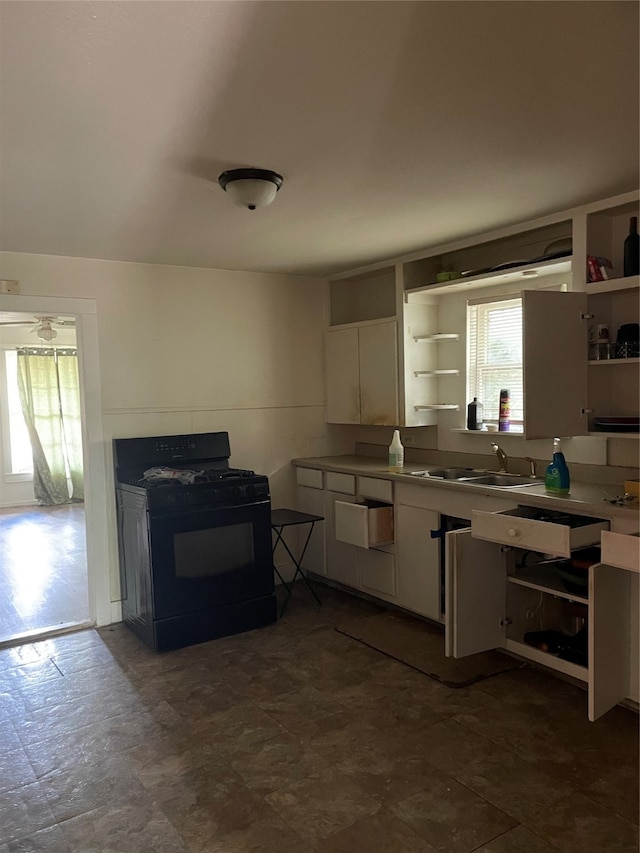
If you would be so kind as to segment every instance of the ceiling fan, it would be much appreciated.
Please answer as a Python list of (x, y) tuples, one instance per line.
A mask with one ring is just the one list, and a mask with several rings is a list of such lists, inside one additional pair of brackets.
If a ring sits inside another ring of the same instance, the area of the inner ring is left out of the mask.
[(22, 315), (15, 314), (15, 319), (11, 319), (11, 315), (2, 315), (10, 319), (0, 319), (0, 326), (30, 326), (30, 332), (35, 334), (42, 340), (49, 342), (56, 338), (58, 333), (53, 326), (66, 326), (75, 327), (75, 320), (68, 318), (59, 318), (54, 316), (40, 315), (36, 315), (33, 320), (28, 320), (20, 319)]

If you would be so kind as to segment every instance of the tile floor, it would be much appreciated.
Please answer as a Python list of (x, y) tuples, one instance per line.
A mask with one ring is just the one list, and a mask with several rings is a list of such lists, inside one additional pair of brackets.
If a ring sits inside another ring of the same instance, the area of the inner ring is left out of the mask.
[(273, 853), (471, 853), (619, 853), (638, 850), (638, 715), (618, 707), (594, 724), (587, 721), (585, 692), (528, 666), (456, 690), (446, 686), (337, 632), (334, 625), (368, 618), (380, 611), (376, 606), (321, 586), (322, 608), (315, 606), (308, 591), (298, 585), (283, 619), (268, 628), (160, 655), (149, 651), (121, 624), (0, 651), (0, 853), (245, 853), (252, 850)]

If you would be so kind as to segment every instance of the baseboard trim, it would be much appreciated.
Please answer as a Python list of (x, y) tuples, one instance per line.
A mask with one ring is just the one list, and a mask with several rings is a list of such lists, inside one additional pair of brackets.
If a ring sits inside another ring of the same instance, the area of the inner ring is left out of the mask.
[(122, 601), (112, 601), (110, 605), (110, 609), (111, 619), (110, 624), (118, 623), (123, 621), (122, 612)]
[(70, 633), (73, 633), (95, 627), (95, 622), (88, 620), (79, 622), (73, 622), (58, 626), (53, 626), (17, 634), (5, 640), (0, 640), (0, 649), (8, 648), (38, 642), (43, 640)]

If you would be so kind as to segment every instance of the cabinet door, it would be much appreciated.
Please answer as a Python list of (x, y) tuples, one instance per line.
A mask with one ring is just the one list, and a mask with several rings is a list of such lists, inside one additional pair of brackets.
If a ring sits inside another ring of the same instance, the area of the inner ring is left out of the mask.
[(354, 502), (355, 498), (343, 494), (325, 491), (325, 536), (326, 558), (326, 576), (340, 583), (356, 588), (358, 584), (358, 547), (337, 540), (335, 534), (335, 501), (346, 502)]
[(523, 291), (523, 314), (524, 416), (526, 439), (582, 435), (588, 433), (588, 417), (581, 411), (587, 408), (587, 322), (582, 316), (586, 311), (586, 294), (537, 291)]
[(398, 504), (395, 510), (396, 547), (398, 583), (397, 602), (402, 607), (441, 622), (440, 589), (441, 584), (440, 571), (440, 540), (431, 537), (431, 532), (440, 529), (440, 514), (434, 511)]
[(447, 533), (445, 538), (446, 560), (445, 586), (446, 594), (445, 631), (445, 655), (458, 658), (503, 646), (505, 641), (506, 567), (499, 545), (472, 538), (470, 528)]
[(628, 571), (597, 563), (589, 569), (589, 618), (588, 622), (589, 696), (589, 720), (594, 721), (629, 695), (630, 679), (630, 627), (629, 622), (630, 578)]
[[(304, 569), (319, 575), (325, 575), (325, 522), (321, 521), (314, 524), (302, 565)], [(297, 493), (298, 498), (297, 503), (299, 511), (324, 517), (325, 510), (324, 501), (324, 491), (319, 489), (299, 486)], [(300, 525), (299, 548), (304, 546), (308, 532), (309, 524)]]
[(395, 559), (393, 554), (373, 549), (360, 550), (358, 554), (359, 568), (359, 584), (362, 589), (374, 595), (387, 599), (394, 599), (396, 594), (396, 572)]
[(360, 423), (360, 389), (358, 343), (358, 328), (345, 329), (329, 331), (326, 336), (326, 348), (325, 352), (326, 362), (326, 421), (330, 423)]
[(398, 425), (398, 375), (397, 326), (396, 322), (383, 323), (359, 327), (360, 399), (360, 422), (364, 424), (391, 425)]

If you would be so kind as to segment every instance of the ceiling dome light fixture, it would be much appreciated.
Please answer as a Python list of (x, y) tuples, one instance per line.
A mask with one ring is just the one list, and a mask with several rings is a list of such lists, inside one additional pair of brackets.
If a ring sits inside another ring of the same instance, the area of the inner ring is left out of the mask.
[(50, 321), (43, 321), (40, 327), (37, 331), (37, 335), (40, 339), (45, 341), (50, 342), (57, 337), (57, 333), (51, 326)]
[(251, 210), (271, 204), (283, 183), (283, 177), (270, 170), (251, 168), (241, 168), (224, 171), (218, 178), (218, 182), (222, 188), (230, 196), (233, 203), (238, 206), (245, 207)]

